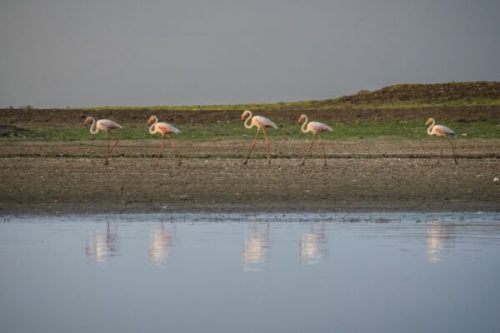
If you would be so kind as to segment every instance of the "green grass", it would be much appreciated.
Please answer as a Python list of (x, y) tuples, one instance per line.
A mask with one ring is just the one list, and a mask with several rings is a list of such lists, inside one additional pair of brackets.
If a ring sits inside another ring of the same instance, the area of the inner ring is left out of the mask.
[[(322, 138), (329, 140), (347, 140), (365, 138), (416, 139), (423, 139), (427, 137), (426, 128), (421, 121), (400, 121), (387, 122), (369, 121), (361, 121), (353, 123), (340, 122), (332, 124), (333, 132), (323, 134)], [(175, 138), (181, 141), (203, 141), (233, 139), (251, 139), (257, 133), (255, 129), (248, 130), (243, 127), (242, 123), (214, 123), (201, 125), (195, 124), (177, 124), (183, 132)], [(43, 127), (31, 128), (31, 133), (21, 137), (2, 137), (0, 142), (19, 141), (64, 141), (87, 140), (105, 140), (105, 134), (91, 135), (87, 128), (81, 127), (68, 126), (55, 128)], [(500, 138), (500, 123), (495, 121), (454, 122), (450, 121), (441, 122), (454, 129), (460, 137), (465, 139), (480, 138), (486, 139), (491, 138)], [(295, 123), (283, 123), (278, 130), (270, 129), (266, 131), (270, 137), (276, 139), (304, 139), (311, 135), (301, 133), (299, 125)], [(127, 127), (115, 132), (116, 136), (121, 139), (139, 140), (146, 139), (158, 139), (159, 135), (149, 135), (147, 128), (143, 127)]]
[(500, 106), (500, 98), (478, 98), (467, 98), (447, 100), (437, 100), (433, 101), (413, 99), (411, 100), (377, 101), (353, 103), (345, 101), (340, 98), (321, 100), (268, 103), (234, 104), (206, 105), (190, 105), (168, 106), (105, 106), (89, 108), (84, 108), (81, 110), (96, 111), (144, 110), (146, 109), (153, 112), (168, 111), (219, 111), (242, 110), (246, 109), (264, 111), (295, 110), (316, 110), (338, 108), (361, 109), (408, 109), (438, 107), (458, 107), (491, 106)]

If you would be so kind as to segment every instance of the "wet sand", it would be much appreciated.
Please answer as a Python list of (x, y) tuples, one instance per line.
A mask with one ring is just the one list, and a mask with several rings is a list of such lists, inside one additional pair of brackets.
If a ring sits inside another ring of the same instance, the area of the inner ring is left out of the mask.
[(500, 185), (492, 180), (500, 175), (499, 142), (494, 140), (463, 140), (458, 148), (459, 166), (448, 155), (436, 166), (439, 142), (431, 141), (358, 140), (356, 141), (331, 142), (327, 144), (328, 167), (324, 169), (320, 149), (315, 149), (312, 159), (307, 161), (305, 167), (298, 167), (305, 142), (283, 141), (273, 143), (273, 161), (268, 167), (263, 147), (259, 146), (253, 159), (246, 166), (241, 163), (249, 142), (236, 141), (203, 143), (190, 142), (178, 144), (183, 160), (181, 167), (169, 156), (164, 157), (157, 168), (151, 167), (156, 161), (157, 141), (122, 142), (108, 165), (103, 165), (102, 154), (105, 142), (39, 143), (1, 144), (0, 149), (0, 167), (2, 178), (0, 185), (0, 213), (39, 213), (132, 212), (165, 212), (188, 211), (198, 212), (263, 211), (341, 211), (368, 210), (391, 211), (500, 211)]

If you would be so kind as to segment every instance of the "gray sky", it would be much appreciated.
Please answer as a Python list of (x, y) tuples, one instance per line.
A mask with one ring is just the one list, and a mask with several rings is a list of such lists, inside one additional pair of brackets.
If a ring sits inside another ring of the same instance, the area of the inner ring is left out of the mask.
[(66, 106), (206, 104), (284, 101), (329, 98), (395, 83), (463, 81), (468, 80), (500, 80), (500, 0), (494, 0), (303, 0), (162, 0), (0, 0), (0, 107), (30, 105), (37, 107)]

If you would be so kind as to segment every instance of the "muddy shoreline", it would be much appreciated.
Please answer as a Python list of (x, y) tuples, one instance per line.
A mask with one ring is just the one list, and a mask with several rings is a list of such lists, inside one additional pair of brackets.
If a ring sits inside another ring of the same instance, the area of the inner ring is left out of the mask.
[(100, 156), (102, 142), (44, 143), (0, 144), (0, 171), (2, 178), (0, 185), (0, 214), (138, 213), (147, 212), (328, 212), (351, 211), (500, 211), (500, 184), (493, 181), (494, 177), (500, 177), (499, 143), (494, 140), (470, 140), (460, 148), (458, 168), (448, 154), (436, 165), (439, 146), (434, 141), (425, 142), (378, 140), (357, 142), (333, 142), (328, 151), (328, 167), (324, 168), (320, 150), (316, 150), (304, 168), (298, 166), (304, 142), (277, 142), (274, 147), (274, 157), (271, 166), (267, 165), (263, 148), (259, 148), (247, 165), (242, 165), (242, 142), (183, 143), (184, 161), (180, 167), (167, 154), (156, 168), (151, 167), (156, 161), (157, 142), (123, 143), (128, 155), (122, 156), (119, 150), (107, 167)]

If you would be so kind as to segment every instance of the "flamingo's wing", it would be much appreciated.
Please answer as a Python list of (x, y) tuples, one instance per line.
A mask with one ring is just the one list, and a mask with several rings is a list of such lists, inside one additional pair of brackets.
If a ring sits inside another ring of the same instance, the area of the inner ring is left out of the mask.
[(312, 121), (310, 123), (309, 121), (308, 127), (310, 126), (313, 131), (313, 132), (317, 132), (332, 131), (332, 128), (327, 125), (320, 122)]
[(107, 119), (100, 119), (102, 120), (98, 120), (96, 125), (98, 126), (102, 129), (110, 130), (111, 129), (122, 128), (122, 126), (115, 122), (111, 120)]
[(454, 136), (456, 135), (454, 131), (447, 127), (442, 125), (435, 125), (433, 129), (438, 135), (445, 136)]
[(272, 121), (269, 119), (265, 117), (259, 116), (254, 116), (255, 121), (259, 123), (262, 126), (267, 127), (271, 127), (276, 129), (278, 128), (276, 124)]
[(157, 126), (161, 132), (166, 133), (173, 133), (177, 134), (181, 133), (181, 131), (172, 125), (168, 123), (162, 122), (158, 123), (157, 123), (156, 127)]

